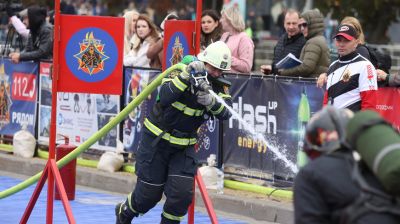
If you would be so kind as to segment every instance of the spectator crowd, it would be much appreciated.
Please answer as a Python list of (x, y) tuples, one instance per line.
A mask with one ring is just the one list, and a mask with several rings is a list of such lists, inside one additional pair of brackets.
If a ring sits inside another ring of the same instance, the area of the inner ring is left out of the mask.
[[(376, 56), (366, 44), (362, 26), (356, 17), (346, 17), (333, 29), (327, 33), (325, 17), (318, 9), (311, 9), (301, 13), (293, 9), (285, 9), (279, 17), (281, 28), (278, 32), (280, 36), (274, 49), (272, 63), (254, 67), (255, 47), (257, 42), (252, 34), (258, 23), (256, 16), (250, 13), (247, 21), (243, 17), (237, 4), (223, 8), (221, 12), (211, 9), (206, 9), (202, 12), (201, 19), (200, 55), (204, 55), (202, 61), (209, 63), (207, 70), (208, 74), (217, 73), (216, 77), (220, 77), (222, 72), (249, 74), (253, 71), (258, 70), (267, 75), (274, 75), (315, 78), (319, 87), (324, 89), (324, 110), (316, 114), (316, 118), (311, 120), (308, 126), (305, 144), (307, 155), (314, 161), (301, 170), (296, 180), (295, 191), (295, 209), (296, 223), (320, 223), (341, 219), (336, 213), (330, 217), (332, 209), (338, 210), (346, 207), (350, 202), (345, 206), (334, 200), (336, 191), (347, 189), (343, 195), (352, 201), (356, 200), (360, 189), (351, 183), (351, 172), (347, 170), (346, 165), (358, 166), (348, 145), (344, 145), (345, 134), (343, 130), (348, 121), (353, 117), (353, 113), (365, 109), (375, 110), (377, 87), (386, 86), (400, 86), (400, 74), (391, 74), (389, 69), (380, 67), (374, 60)], [(193, 16), (193, 9), (189, 5), (182, 10), (171, 10), (160, 23), (156, 22), (154, 10), (144, 4), (137, 8), (132, 2), (119, 16), (125, 19), (124, 36), (123, 65), (129, 66), (161, 69), (164, 52), (164, 33), (166, 21), (187, 19)], [(44, 7), (33, 5), (22, 11), (15, 11), (6, 7), (6, 19), (2, 19), (3, 28), (8, 31), (0, 35), (5, 41), (0, 53), (10, 58), (13, 63), (29, 60), (51, 59), (53, 43), (53, 12)], [(88, 2), (87, 1), (62, 1), (61, 13), (68, 14), (101, 16), (110, 14), (107, 4), (97, 1)], [(206, 50), (214, 47), (215, 52), (219, 53), (224, 61), (229, 54), (229, 67), (221, 61), (219, 65), (208, 60), (210, 53)], [(324, 129), (328, 129), (328, 135), (334, 139), (335, 146), (326, 146), (319, 142), (323, 136), (312, 136)], [(267, 13), (261, 16), (264, 21), (264, 28), (270, 29), (271, 14)], [(296, 64), (282, 63), (291, 54), (300, 62)], [(207, 98), (207, 102), (198, 103), (208, 108), (213, 108), (215, 101)], [(337, 182), (324, 174), (336, 169)], [(337, 58), (331, 56), (330, 45), (335, 45), (338, 54)], [(226, 46), (225, 50), (230, 53), (222, 54), (215, 47)], [(122, 221), (124, 205), (119, 205), (119, 216)], [(186, 214), (186, 203), (182, 211), (176, 212), (180, 217)], [(332, 123), (321, 127), (317, 126), (328, 120)], [(128, 220), (142, 212), (139, 211), (129, 215)], [(386, 223), (394, 223), (396, 219), (391, 216)], [(332, 201), (323, 201), (331, 195)], [(154, 203), (158, 202), (161, 190)], [(163, 216), (171, 219), (171, 214)], [(193, 187), (191, 181), (187, 188)], [(374, 176), (369, 171), (367, 176)], [(376, 189), (382, 190), (380, 184)], [(146, 211), (154, 205), (150, 204)], [(320, 199), (314, 195), (321, 195)], [(373, 183), (379, 182), (374, 179)]]

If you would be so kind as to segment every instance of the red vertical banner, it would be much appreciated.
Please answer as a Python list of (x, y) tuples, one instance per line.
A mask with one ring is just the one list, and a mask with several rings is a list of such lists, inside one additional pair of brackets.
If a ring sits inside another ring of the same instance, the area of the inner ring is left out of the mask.
[(163, 70), (173, 65), (178, 63), (182, 60), (185, 55), (191, 55), (195, 54), (194, 37), (195, 25), (195, 21), (191, 21), (179, 20), (175, 21), (171, 20), (165, 23), (164, 43), (163, 50), (164, 48), (163, 63), (162, 61), (163, 66)]
[(122, 95), (123, 61), (123, 50), (124, 22), (123, 18), (88, 16), (61, 15), (60, 24), (60, 71), (57, 83), (59, 92), (74, 92), (93, 93)]

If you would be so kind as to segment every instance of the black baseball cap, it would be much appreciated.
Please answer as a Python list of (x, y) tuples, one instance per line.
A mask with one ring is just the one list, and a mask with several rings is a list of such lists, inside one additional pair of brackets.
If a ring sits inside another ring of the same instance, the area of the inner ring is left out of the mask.
[(349, 25), (341, 25), (339, 26), (338, 26), (336, 34), (334, 37), (335, 38), (339, 36), (341, 36), (349, 40), (357, 39), (358, 37), (356, 30), (351, 26)]

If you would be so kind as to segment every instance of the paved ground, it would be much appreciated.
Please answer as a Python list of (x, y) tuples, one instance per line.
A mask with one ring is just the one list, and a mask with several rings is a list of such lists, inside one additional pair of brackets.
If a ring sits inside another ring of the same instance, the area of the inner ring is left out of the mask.
[[(136, 177), (132, 174), (122, 172), (112, 173), (108, 173), (91, 168), (77, 166), (76, 184), (78, 185), (92, 188), (78, 188), (77, 193), (76, 201), (72, 202), (73, 211), (78, 223), (114, 223), (113, 206), (124, 198), (132, 189), (136, 182)], [(281, 202), (268, 199), (267, 196), (259, 195), (255, 196), (245, 192), (226, 189), (223, 194), (217, 194), (209, 192), (214, 208), (216, 209), (217, 217), (224, 221), (219, 223), (250, 223), (252, 224), (267, 223), (293, 224), (293, 210), (291, 202)], [(46, 160), (36, 158), (26, 159), (14, 156), (11, 154), (0, 153), (0, 191), (1, 191), (20, 182), (21, 177), (15, 175), (23, 175), (22, 180), (43, 170)], [(0, 199), (0, 224), (5, 223), (17, 223), (26, 206), (36, 184), (22, 192), (5, 199)], [(196, 200), (196, 216), (195, 223), (210, 223), (199, 193), (197, 191)], [(161, 209), (161, 205), (149, 213), (145, 215), (139, 223), (158, 223)], [(62, 206), (59, 201), (55, 206), (55, 212), (57, 219), (62, 219), (57, 223), (67, 223)], [(46, 194), (44, 190), (41, 195), (42, 211), (35, 209), (30, 220), (34, 221), (35, 214), (44, 216)], [(100, 218), (101, 221), (87, 222), (79, 221), (82, 220), (88, 221), (92, 217), (98, 219), (96, 211), (101, 211), (106, 214), (106, 218)], [(85, 211), (85, 206), (89, 206), (88, 215), (81, 211)], [(33, 223), (45, 223), (44, 218), (37, 218), (42, 221)], [(9, 220), (17, 215), (17, 219)], [(147, 222), (146, 218), (151, 218), (151, 221)], [(7, 172), (7, 175), (1, 173)]]

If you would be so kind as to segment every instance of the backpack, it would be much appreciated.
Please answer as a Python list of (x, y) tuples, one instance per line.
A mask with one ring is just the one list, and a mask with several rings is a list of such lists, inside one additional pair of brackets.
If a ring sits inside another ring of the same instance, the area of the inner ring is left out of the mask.
[[(378, 214), (378, 213), (390, 216), (392, 218), (389, 220), (399, 220), (396, 218), (400, 218), (400, 198), (387, 193), (381, 189), (371, 186), (366, 180), (363, 175), (362, 170), (367, 169), (363, 163), (352, 158), (347, 157), (348, 165), (350, 165), (351, 173), (352, 178), (355, 183), (361, 190), (358, 198), (344, 208), (340, 210), (340, 224), (348, 224), (357, 223), (358, 220), (368, 215)], [(368, 219), (372, 217), (366, 217), (363, 221), (370, 220)]]
[(369, 45), (364, 45), (368, 51), (370, 58), (371, 63), (373, 64), (376, 69), (380, 69), (388, 73), (391, 68), (392, 64), (392, 59), (390, 55), (385, 53), (378, 49)]
[(370, 110), (366, 110), (356, 113), (354, 116), (348, 123), (346, 132), (347, 134), (347, 143), (351, 149), (356, 150), (360, 155), (362, 159), (383, 185), (386, 191), (391, 194), (400, 197), (400, 134), (376, 112)]

